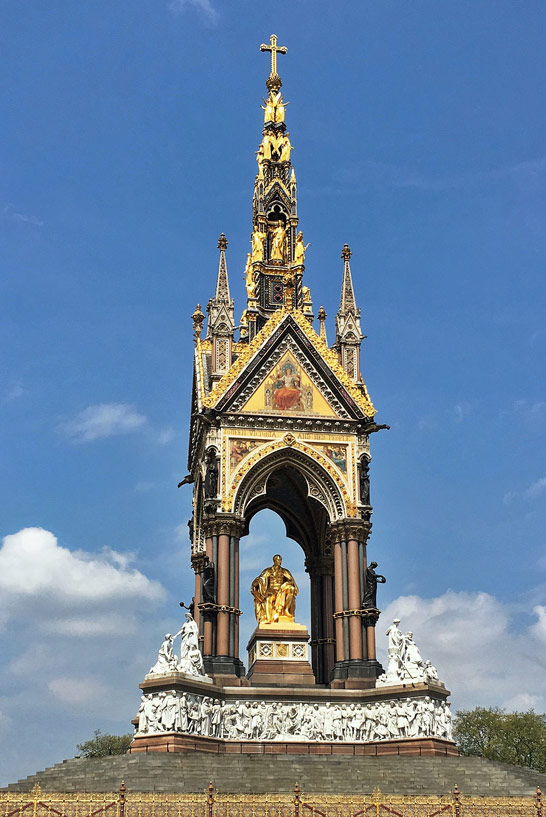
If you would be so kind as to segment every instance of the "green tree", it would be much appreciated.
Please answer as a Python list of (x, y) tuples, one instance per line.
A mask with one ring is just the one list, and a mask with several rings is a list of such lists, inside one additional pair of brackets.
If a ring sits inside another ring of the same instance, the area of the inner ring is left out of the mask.
[(106, 757), (104, 756), (123, 754), (127, 751), (132, 740), (132, 734), (127, 734), (119, 736), (107, 734), (103, 734), (100, 730), (95, 730), (93, 738), (81, 744), (77, 744), (77, 748), (83, 757), (89, 758)]
[(492, 760), (524, 766), (546, 773), (546, 715), (536, 713), (532, 710), (525, 712), (506, 712), (502, 709), (478, 707), (472, 710), (457, 711), (454, 723), (454, 738), (463, 755), (477, 755)]

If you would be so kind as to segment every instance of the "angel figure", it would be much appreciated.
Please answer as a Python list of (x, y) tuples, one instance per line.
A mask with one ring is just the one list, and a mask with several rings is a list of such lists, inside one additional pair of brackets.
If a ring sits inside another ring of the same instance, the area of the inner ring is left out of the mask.
[(252, 234), (251, 243), (252, 247), (251, 260), (254, 261), (263, 261), (264, 255), (264, 244), (266, 235), (263, 233), (256, 227)]
[(307, 250), (311, 243), (304, 244), (302, 230), (297, 233), (294, 252), (294, 263), (297, 265), (303, 265), (305, 260), (305, 254)]
[(247, 253), (247, 258), (244, 275), (245, 279), (247, 293), (248, 299), (254, 299), (256, 296), (256, 283), (254, 279), (253, 269), (251, 259), (251, 253)]

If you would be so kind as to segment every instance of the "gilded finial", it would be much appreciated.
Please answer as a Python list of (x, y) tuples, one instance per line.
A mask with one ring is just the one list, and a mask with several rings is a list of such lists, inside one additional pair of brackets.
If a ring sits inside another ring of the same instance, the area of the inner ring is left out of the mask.
[(260, 52), (269, 51), (271, 54), (271, 67), (270, 74), (266, 82), (266, 85), (269, 91), (278, 91), (282, 84), (282, 82), (277, 72), (277, 53), (287, 54), (287, 46), (277, 46), (277, 36), (273, 33), (270, 37), (270, 44), (261, 43), (260, 48)]
[(199, 303), (198, 303), (194, 312), (191, 317), (193, 322), (193, 327), (196, 340), (200, 338), (201, 334), (202, 327), (205, 317), (202, 311)]
[(347, 243), (345, 243), (341, 255), (341, 259), (342, 257), (344, 261), (349, 261), (351, 257), (352, 253)]
[(218, 247), (221, 251), (225, 251), (227, 249), (228, 243), (226, 237), (224, 233), (222, 233), (219, 238), (218, 241)]

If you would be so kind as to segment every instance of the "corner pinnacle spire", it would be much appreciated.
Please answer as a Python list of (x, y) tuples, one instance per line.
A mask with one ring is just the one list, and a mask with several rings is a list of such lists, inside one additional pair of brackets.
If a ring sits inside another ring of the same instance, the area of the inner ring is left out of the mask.
[(343, 314), (350, 312), (356, 313), (357, 309), (350, 266), (350, 260), (352, 253), (348, 245), (349, 244), (345, 244), (340, 257), (344, 260), (344, 267), (339, 312)]
[(227, 248), (228, 244), (225, 234), (223, 232), (218, 239), (218, 248), (220, 251), (219, 265), (217, 279), (215, 300), (218, 302), (230, 303), (230, 295), (225, 252)]

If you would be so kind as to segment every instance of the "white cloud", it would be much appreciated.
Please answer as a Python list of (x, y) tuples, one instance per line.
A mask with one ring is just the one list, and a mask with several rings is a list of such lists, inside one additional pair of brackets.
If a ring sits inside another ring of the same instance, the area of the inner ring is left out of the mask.
[(171, 427), (167, 427), (159, 431), (157, 436), (157, 440), (160, 445), (165, 445), (172, 441), (175, 438), (176, 434), (175, 430)]
[(14, 381), (8, 388), (5, 396), (7, 401), (11, 401), (15, 400), (19, 398), (23, 395), (24, 391), (21, 381)]
[(3, 208), (2, 215), (3, 220), (16, 224), (30, 227), (41, 228), (45, 222), (35, 216), (34, 216), (23, 213), (16, 210), (13, 204), (9, 203)]
[(156, 487), (154, 482), (148, 481), (143, 480), (136, 483), (134, 490), (139, 493), (146, 493), (152, 491)]
[(146, 416), (139, 413), (130, 405), (122, 403), (104, 403), (89, 406), (74, 418), (61, 424), (59, 428), (64, 433), (75, 443), (88, 442), (116, 435), (133, 432), (143, 427), (147, 422)]
[(59, 700), (63, 703), (71, 705), (80, 705), (99, 700), (106, 692), (106, 688), (101, 682), (96, 679), (90, 678), (66, 677), (61, 677), (50, 680), (48, 684), (49, 691)]
[(218, 19), (218, 13), (212, 4), (210, 0), (171, 0), (168, 5), (170, 11), (177, 14), (189, 9), (195, 9), (203, 15), (208, 22), (215, 23)]
[(530, 401), (523, 399), (515, 402), (513, 408), (515, 415), (520, 418), (529, 430), (534, 431), (541, 429), (544, 425), (546, 420), (546, 401)]
[(546, 477), (542, 477), (530, 485), (524, 492), (524, 496), (528, 498), (533, 499), (546, 492)]
[[(37, 600), (43, 607), (39, 624), (43, 627), (67, 633), (72, 629), (75, 635), (96, 634), (100, 623), (110, 631), (109, 616), (96, 617), (93, 628), (84, 623), (90, 616), (90, 609), (94, 606), (102, 609), (105, 604), (131, 599), (154, 601), (162, 599), (164, 592), (160, 584), (150, 580), (136, 569), (130, 568), (131, 555), (105, 549), (96, 555), (80, 551), (72, 551), (59, 545), (55, 536), (49, 531), (39, 528), (27, 528), (4, 538), (0, 554), (0, 621), (16, 615), (19, 607)], [(60, 626), (60, 619), (75, 623)], [(50, 613), (49, 620), (45, 613), (46, 609)]]
[(453, 408), (453, 418), (456, 423), (461, 423), (464, 419), (470, 415), (472, 408), (471, 404), (467, 402), (458, 402)]
[(503, 503), (506, 505), (510, 505), (513, 501), (519, 497), (526, 499), (534, 500), (546, 492), (546, 477), (541, 477), (530, 485), (527, 488), (520, 492), (512, 490), (507, 492), (503, 497)]
[(424, 431), (429, 431), (434, 430), (437, 426), (437, 421), (435, 417), (431, 414), (427, 414), (422, 416), (418, 421), (418, 426), (419, 430)]
[(385, 626), (377, 629), (378, 647), (385, 662), (384, 648), (385, 640), (382, 632), (395, 617), (401, 618), (401, 628), (405, 631), (412, 630), (424, 659), (430, 659), (438, 669), (441, 678), (452, 691), (456, 708), (471, 708), (475, 706), (514, 706), (514, 702), (532, 701), (537, 710), (546, 711), (546, 694), (544, 690), (546, 629), (546, 607), (534, 607), (536, 621), (521, 631), (515, 631), (519, 618), (509, 607), (485, 592), (471, 593), (449, 591), (439, 597), (428, 599), (417, 596), (402, 596), (388, 605), (381, 618)]
[(0, 737), (4, 737), (11, 730), (12, 722), (12, 718), (4, 712), (0, 710)]
[(74, 637), (92, 637), (117, 636), (121, 631), (125, 635), (135, 632), (136, 624), (132, 621), (128, 621), (126, 616), (109, 614), (86, 616), (52, 617), (43, 622), (41, 626), (42, 631), (55, 635)]

